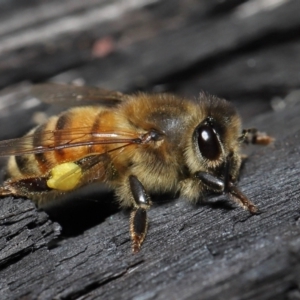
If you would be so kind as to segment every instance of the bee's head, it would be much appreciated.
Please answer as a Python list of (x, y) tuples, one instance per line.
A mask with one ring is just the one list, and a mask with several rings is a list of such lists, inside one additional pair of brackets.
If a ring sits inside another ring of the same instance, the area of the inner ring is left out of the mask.
[[(240, 157), (239, 153), (240, 147), (240, 143), (239, 139), (241, 131), (240, 119), (233, 105), (225, 100), (213, 96), (209, 96), (202, 94), (200, 100), (199, 111), (194, 113), (191, 119), (193, 130), (191, 134), (191, 138), (186, 148), (186, 157), (191, 174), (198, 171), (205, 171), (217, 176), (221, 173), (230, 155), (232, 161), (230, 173), (232, 177), (238, 176), (237, 175), (240, 164)], [(198, 119), (196, 116), (198, 113)]]

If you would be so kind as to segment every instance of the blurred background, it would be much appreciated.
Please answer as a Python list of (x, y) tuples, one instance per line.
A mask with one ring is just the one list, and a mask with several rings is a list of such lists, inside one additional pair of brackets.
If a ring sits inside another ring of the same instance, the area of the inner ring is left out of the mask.
[(129, 0), (63, 0), (29, 0), (25, 1), (11, 0), (0, 0), (0, 114), (1, 138), (11, 138), (25, 132), (35, 124), (43, 121), (43, 115), (36, 112), (46, 111), (43, 105), (29, 94), (30, 86), (35, 83), (50, 81), (97, 86), (127, 92), (133, 92), (139, 90), (155, 92), (167, 91), (194, 98), (203, 90), (232, 101), (236, 104), (246, 123), (258, 114), (271, 110), (280, 110), (293, 100), (293, 92), (300, 88), (300, 1), (296, 0)]

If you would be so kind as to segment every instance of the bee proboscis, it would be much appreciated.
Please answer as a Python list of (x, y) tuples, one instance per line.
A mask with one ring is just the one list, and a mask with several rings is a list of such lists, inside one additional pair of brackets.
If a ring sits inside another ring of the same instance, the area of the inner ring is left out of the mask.
[(10, 156), (7, 168), (7, 178), (0, 190), (0, 196), (10, 195), (26, 197), (31, 199), (41, 206), (85, 185), (96, 182), (104, 183), (115, 191), (116, 197), (122, 207), (131, 207), (130, 230), (133, 252), (138, 252), (147, 232), (148, 219), (147, 212), (151, 205), (151, 193), (179, 193), (189, 201), (195, 202), (204, 197), (207, 192), (226, 193), (237, 203), (252, 213), (258, 212), (256, 206), (237, 188), (236, 183), (242, 159), (240, 151), (242, 143), (265, 144), (272, 142), (272, 138), (253, 129), (241, 130), (241, 121), (233, 105), (225, 100), (201, 92), (198, 101), (193, 101), (169, 94), (153, 94), (139, 93), (131, 95), (95, 88), (53, 84), (42, 84), (33, 87), (33, 94), (43, 101), (50, 103), (69, 103), (73, 107), (57, 116), (51, 117), (46, 123), (35, 128), (23, 137), (0, 142), (0, 156)]

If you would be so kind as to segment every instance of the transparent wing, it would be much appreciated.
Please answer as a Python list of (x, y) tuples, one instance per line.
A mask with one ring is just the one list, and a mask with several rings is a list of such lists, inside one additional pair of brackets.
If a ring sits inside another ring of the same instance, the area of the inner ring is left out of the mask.
[(119, 103), (128, 99), (128, 96), (116, 91), (113, 91), (102, 89), (95, 87), (79, 86), (58, 84), (52, 83), (48, 83), (44, 84), (39, 84), (32, 87), (31, 93), (37, 98), (46, 103), (51, 104), (60, 104), (70, 106), (99, 105), (113, 106), (119, 104)]
[(5, 140), (0, 142), (0, 156), (9, 156), (13, 155), (18, 156), (28, 154), (42, 153), (52, 151), (68, 148), (84, 146), (88, 146), (110, 144), (139, 144), (147, 142), (146, 134), (140, 134), (136, 132), (125, 132), (121, 130), (106, 128), (99, 132), (91, 132), (89, 128), (73, 128), (69, 130), (62, 130), (44, 131), (40, 140), (36, 138), (35, 134), (25, 136), (20, 138)]

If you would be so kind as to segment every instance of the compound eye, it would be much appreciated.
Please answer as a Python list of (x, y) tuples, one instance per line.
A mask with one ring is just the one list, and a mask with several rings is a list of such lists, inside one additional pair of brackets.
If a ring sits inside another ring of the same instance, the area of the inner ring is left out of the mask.
[(209, 124), (205, 124), (200, 126), (197, 128), (198, 138), (197, 136), (198, 146), (200, 151), (203, 157), (204, 157), (210, 160), (214, 160), (218, 159), (221, 154), (221, 150), (220, 143), (218, 139), (217, 135), (213, 127)]

